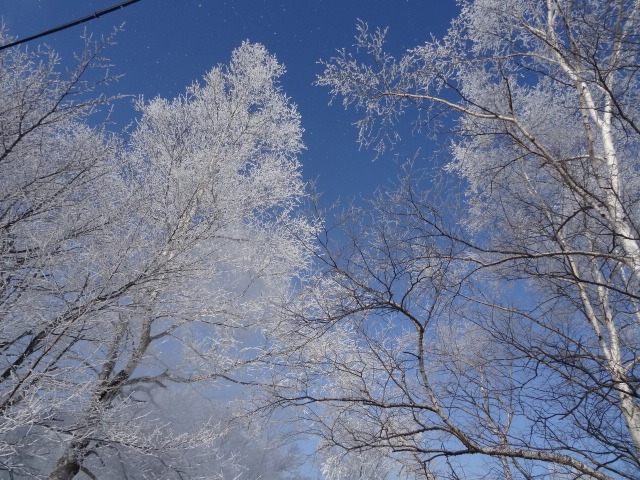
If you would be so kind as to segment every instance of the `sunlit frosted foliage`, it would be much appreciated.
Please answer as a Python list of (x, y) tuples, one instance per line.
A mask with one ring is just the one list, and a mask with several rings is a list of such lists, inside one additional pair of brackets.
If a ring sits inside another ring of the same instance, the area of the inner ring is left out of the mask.
[[(109, 99), (91, 96), (93, 88), (109, 79), (101, 76), (92, 81), (91, 67), (102, 65), (89, 43), (77, 71), (68, 78), (55, 73), (57, 58), (48, 51), (33, 56), (16, 49), (1, 52), (0, 115), (2, 146), (0, 153), (0, 233), (1, 237), (0, 330), (0, 469), (13, 474), (49, 474), (56, 479), (71, 478), (81, 471), (91, 476), (108, 475), (109, 458), (129, 459), (143, 477), (162, 467), (162, 479), (186, 470), (196, 476), (206, 446), (214, 450), (225, 427), (218, 421), (206, 421), (193, 431), (180, 431), (155, 408), (155, 391), (185, 383), (211, 389), (216, 379), (247, 379), (245, 366), (259, 355), (251, 343), (270, 316), (272, 301), (289, 290), (291, 277), (307, 263), (300, 240), (312, 230), (296, 213), (305, 194), (296, 155), (302, 150), (300, 116), (276, 83), (285, 70), (262, 46), (245, 43), (233, 53), (230, 66), (218, 66), (176, 100), (137, 101), (140, 117), (128, 143), (87, 124), (87, 115)], [(44, 461), (40, 450), (46, 445), (55, 445)], [(201, 459), (184, 454), (197, 447)]]

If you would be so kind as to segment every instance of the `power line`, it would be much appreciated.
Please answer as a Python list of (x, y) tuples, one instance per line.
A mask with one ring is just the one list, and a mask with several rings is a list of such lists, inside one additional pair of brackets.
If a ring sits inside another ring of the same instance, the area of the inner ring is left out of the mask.
[(114, 6), (95, 12), (92, 14), (71, 22), (59, 26), (32, 36), (25, 38), (0, 46), (0, 50), (8, 48), (39, 38), (46, 36), (89, 21), (130, 5), (141, 0), (128, 0)]

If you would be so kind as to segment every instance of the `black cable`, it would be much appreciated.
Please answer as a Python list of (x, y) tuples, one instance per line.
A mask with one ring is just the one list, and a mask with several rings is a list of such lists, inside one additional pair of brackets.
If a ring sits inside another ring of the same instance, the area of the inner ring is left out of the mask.
[(62, 25), (40, 33), (32, 36), (15, 41), (5, 45), (0, 46), (0, 50), (8, 48), (57, 32), (89, 21), (112, 12), (116, 10), (124, 8), (141, 0), (129, 0), (102, 10), (82, 18)]

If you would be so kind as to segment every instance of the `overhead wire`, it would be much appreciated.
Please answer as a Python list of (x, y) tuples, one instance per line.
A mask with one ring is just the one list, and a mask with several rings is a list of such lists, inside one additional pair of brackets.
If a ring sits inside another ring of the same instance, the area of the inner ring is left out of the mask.
[(141, 0), (128, 0), (118, 4), (93, 13), (84, 17), (64, 24), (37, 34), (5, 44), (0, 46), (0, 50), (3, 50), (33, 40), (58, 32), (66, 29), (89, 21), (123, 8), (140, 1)]

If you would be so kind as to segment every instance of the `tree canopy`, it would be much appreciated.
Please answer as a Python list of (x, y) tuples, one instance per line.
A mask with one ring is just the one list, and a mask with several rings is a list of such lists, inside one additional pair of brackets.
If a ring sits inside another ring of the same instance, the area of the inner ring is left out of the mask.
[[(2, 126), (0, 222), (2, 261), (0, 297), (1, 332), (0, 455), (3, 469), (14, 475), (40, 474), (51, 468), (51, 479), (71, 478), (81, 471), (94, 478), (109, 471), (107, 458), (154, 457), (163, 477), (199, 474), (193, 458), (184, 459), (186, 451), (213, 448), (227, 428), (209, 414), (195, 430), (179, 431), (158, 406), (158, 389), (187, 390), (179, 385), (202, 384), (204, 390), (220, 380), (240, 382), (243, 367), (259, 356), (245, 341), (272, 309), (272, 300), (288, 289), (294, 272), (305, 264), (305, 252), (298, 239), (307, 235), (310, 226), (295, 213), (305, 194), (296, 157), (302, 147), (299, 115), (276, 83), (284, 68), (261, 45), (245, 43), (233, 52), (229, 66), (217, 66), (176, 100), (138, 100), (140, 119), (126, 142), (101, 127), (90, 126), (88, 114), (111, 99), (92, 94), (94, 89), (109, 79), (101, 67), (100, 48), (89, 43), (76, 70), (66, 77), (56, 72), (57, 56), (48, 50), (36, 55), (16, 49), (1, 52), (0, 122)], [(102, 459), (91, 463), (93, 472), (87, 466), (90, 456)], [(42, 463), (42, 452), (52, 451)]]
[(416, 129), (451, 142), (445, 169), (413, 165), (395, 187), (383, 192), (366, 207), (347, 212), (336, 236), (329, 230), (318, 238), (320, 273), (309, 278), (297, 302), (286, 308), (295, 331), (301, 348), (281, 352), (288, 366), (298, 371), (297, 380), (274, 384), (274, 401), (302, 406), (326, 446), (339, 453), (377, 451), (396, 459), (405, 470), (429, 478), (634, 478), (640, 474), (639, 337), (638, 285), (640, 264), (638, 131), (639, 2), (480, 0), (461, 2), (462, 10), (446, 37), (418, 45), (397, 59), (385, 50), (385, 30), (371, 31), (365, 23), (360, 23), (354, 51), (342, 50), (326, 63), (317, 83), (360, 112), (359, 141), (382, 155), (398, 142), (403, 120), (413, 112)]
[[(0, 472), (56, 479), (117, 475), (133, 478), (299, 478), (300, 455), (255, 427), (262, 421), (279, 420), (285, 439), (300, 433), (318, 438), (316, 461), (324, 479), (632, 479), (640, 477), (640, 192), (639, 129), (640, 2), (636, 0), (460, 0), (461, 12), (443, 38), (433, 38), (396, 57), (389, 53), (385, 31), (358, 23), (355, 46), (326, 61), (316, 83), (359, 114), (358, 141), (381, 158), (400, 146), (407, 131), (436, 140), (446, 150), (444, 163), (422, 163), (419, 155), (405, 165), (403, 175), (372, 198), (331, 214), (313, 209), (298, 158), (303, 147), (300, 114), (277, 82), (285, 70), (263, 46), (246, 42), (233, 51), (229, 64), (217, 66), (175, 99), (137, 100), (138, 120), (126, 135), (112, 134), (91, 115), (116, 99), (98, 93), (110, 80), (101, 46), (88, 42), (74, 72), (57, 73), (58, 57), (50, 50), (7, 49), (0, 52), (0, 378)], [(227, 384), (239, 390), (245, 409), (238, 413), (207, 398)], [(245, 451), (257, 447), (269, 461)]]

